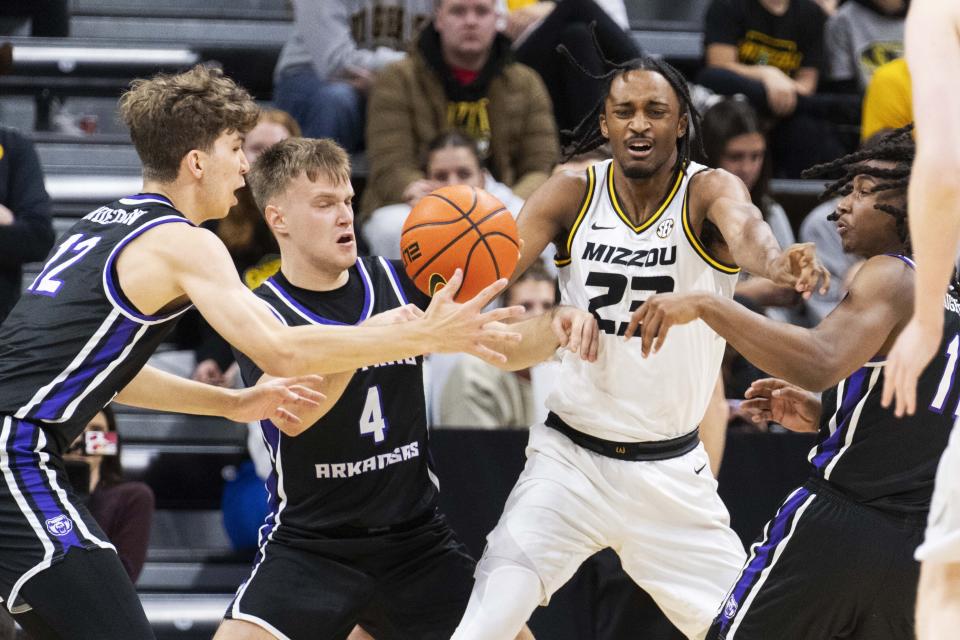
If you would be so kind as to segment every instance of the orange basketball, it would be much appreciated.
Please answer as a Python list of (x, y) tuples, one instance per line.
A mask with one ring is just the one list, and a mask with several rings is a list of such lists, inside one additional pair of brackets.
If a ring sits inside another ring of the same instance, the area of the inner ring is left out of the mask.
[(455, 299), (460, 302), (468, 300), (497, 279), (511, 276), (519, 257), (518, 231), (513, 216), (500, 201), (482, 189), (464, 185), (441, 187), (421, 199), (408, 215), (401, 234), (400, 249), (407, 274), (420, 290), (431, 296), (451, 278), (458, 267), (463, 271), (463, 282)]

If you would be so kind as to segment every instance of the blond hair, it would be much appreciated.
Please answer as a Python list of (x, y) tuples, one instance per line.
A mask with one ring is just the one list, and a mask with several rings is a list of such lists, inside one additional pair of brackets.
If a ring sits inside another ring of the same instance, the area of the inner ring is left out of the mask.
[(311, 182), (322, 176), (336, 185), (349, 183), (351, 170), (349, 157), (342, 147), (332, 140), (290, 137), (266, 149), (256, 161), (246, 179), (259, 209), (263, 211), (272, 198), (286, 191), (290, 183), (300, 175), (304, 173)]
[(259, 109), (247, 91), (228, 78), (218, 69), (198, 65), (187, 71), (176, 75), (160, 74), (150, 79), (136, 79), (120, 99), (119, 108), (122, 119), (129, 128), (131, 137), (143, 167), (144, 178), (164, 182), (176, 180), (183, 157), (193, 149), (209, 150), (220, 135), (232, 132), (246, 133), (256, 125)]

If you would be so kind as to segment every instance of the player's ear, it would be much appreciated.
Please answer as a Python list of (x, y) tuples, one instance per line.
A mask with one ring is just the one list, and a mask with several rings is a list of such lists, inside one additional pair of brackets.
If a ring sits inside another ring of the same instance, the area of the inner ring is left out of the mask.
[(203, 165), (202, 152), (196, 149), (190, 149), (181, 161), (181, 169), (185, 169), (191, 176), (198, 179), (202, 177), (203, 171)]
[(287, 233), (287, 228), (286, 219), (278, 207), (274, 204), (267, 204), (264, 210), (264, 215), (267, 225), (270, 229), (280, 233)]
[(680, 116), (678, 123), (677, 133), (677, 137), (680, 138), (687, 134), (689, 122), (689, 115), (685, 112)]
[(601, 134), (604, 138), (609, 140), (609, 135), (607, 123), (605, 113), (601, 113), (599, 116), (599, 125)]

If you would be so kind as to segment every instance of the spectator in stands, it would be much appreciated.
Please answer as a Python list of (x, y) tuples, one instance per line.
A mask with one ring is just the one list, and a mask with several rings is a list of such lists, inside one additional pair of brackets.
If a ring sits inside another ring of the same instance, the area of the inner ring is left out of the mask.
[(825, 44), (827, 78), (832, 84), (832, 90), (861, 94), (865, 91), (876, 68), (903, 55), (904, 22), (908, 4), (907, 0), (847, 0), (827, 22)]
[(293, 34), (281, 52), (274, 74), (274, 104), (293, 115), (307, 137), (335, 139), (351, 153), (363, 147), (364, 106), (374, 73), (385, 65), (404, 58), (403, 51), (421, 25), (428, 19), (433, 7), (433, 0), (292, 0), (294, 12)]
[[(639, 57), (640, 51), (627, 32), (628, 24), (623, 0), (563, 0), (559, 2), (545, 1), (513, 0), (507, 3), (508, 10), (503, 32), (511, 39), (516, 60), (532, 68), (539, 73), (549, 91), (559, 130), (572, 130), (600, 99), (604, 92), (603, 82), (587, 76), (555, 51), (562, 44), (584, 68), (598, 75), (606, 70), (603, 57), (616, 63)], [(598, 51), (594, 36), (604, 51)]]
[(54, 238), (51, 217), (51, 201), (45, 189), (42, 168), (32, 144), (28, 139), (13, 129), (0, 127), (0, 322), (6, 317), (20, 295), (23, 264), (42, 260), (53, 246)]
[[(766, 140), (757, 114), (746, 100), (736, 98), (721, 100), (704, 113), (701, 126), (703, 145), (706, 156), (705, 164), (726, 170), (740, 178), (750, 192), (753, 204), (758, 207), (780, 245), (785, 247), (795, 243), (795, 237), (785, 210), (771, 196), (768, 189), (770, 173)], [(747, 298), (760, 307), (788, 308), (799, 304), (800, 298), (796, 291), (778, 286), (768, 280), (744, 274), (737, 286), (737, 295)], [(789, 313), (775, 313), (778, 319), (790, 321)]]
[[(430, 142), (427, 148), (424, 173), (431, 190), (450, 185), (464, 184), (484, 189), (499, 199), (516, 217), (524, 201), (511, 191), (509, 187), (495, 180), (483, 166), (475, 141), (460, 130), (452, 130), (440, 134)], [(392, 259), (400, 259), (399, 238), (403, 224), (412, 207), (420, 198), (409, 202), (384, 206), (373, 212), (364, 225), (362, 231), (372, 255), (379, 255)]]
[[(279, 265), (277, 257), (279, 249), (250, 193), (246, 186), (237, 191), (238, 202), (230, 211), (227, 216), (216, 224), (216, 232), (227, 248), (238, 271), (251, 289), (261, 284), (262, 271), (275, 272)], [(196, 367), (191, 377), (201, 382), (223, 386), (233, 386), (236, 379), (236, 367), (231, 369), (234, 359), (230, 345), (213, 331), (206, 322), (201, 320), (201, 341), (196, 350)], [(301, 135), (300, 127), (290, 114), (278, 109), (263, 109), (260, 114), (257, 125), (246, 135), (243, 144), (243, 152), (251, 166), (264, 150), (284, 139)]]
[(430, 141), (443, 131), (454, 127), (466, 131), (477, 143), (478, 149), (494, 177), (510, 187), (518, 196), (525, 197), (546, 180), (559, 154), (557, 133), (548, 94), (540, 78), (532, 69), (511, 60), (510, 41), (496, 30), (495, 0), (439, 0), (433, 20), (424, 27), (406, 59), (389, 66), (378, 76), (370, 95), (367, 141), (370, 175), (362, 200), (363, 216), (386, 204), (415, 201), (432, 190), (432, 182), (426, 179), (420, 161)]
[(713, 0), (706, 14), (704, 39), (706, 66), (698, 76), (697, 82), (722, 95), (744, 94), (763, 117), (773, 118), (777, 125), (772, 134), (774, 168), (779, 176), (796, 177), (808, 166), (842, 154), (844, 150), (833, 127), (824, 120), (824, 116), (857, 121), (859, 106), (852, 106), (848, 100), (816, 95), (820, 67), (823, 61), (824, 12), (811, 0)]
[[(491, 429), (506, 428), (526, 428), (539, 420), (539, 408), (535, 401), (530, 368), (513, 371), (505, 371), (476, 358), (463, 356), (449, 374), (441, 396), (439, 426)], [(556, 305), (556, 279), (537, 261), (503, 295), (505, 306), (520, 305), (525, 308), (525, 317), (534, 317), (550, 311)]]
[(115, 446), (106, 440), (91, 444), (87, 441), (87, 433), (118, 433), (114, 412), (110, 406), (106, 406), (89, 422), (84, 431), (73, 443), (64, 459), (85, 463), (89, 469), (89, 487), (74, 487), (79, 492), (88, 494), (87, 507), (108, 538), (115, 546), (121, 561), (132, 582), (136, 582), (145, 561), (155, 503), (154, 493), (149, 486), (141, 482), (124, 480), (121, 466), (119, 438), (115, 442)]
[(903, 127), (913, 122), (912, 93), (909, 70), (905, 59), (901, 58), (878, 67), (874, 73), (866, 92), (863, 104), (861, 130), (861, 140), (866, 141), (881, 133)]

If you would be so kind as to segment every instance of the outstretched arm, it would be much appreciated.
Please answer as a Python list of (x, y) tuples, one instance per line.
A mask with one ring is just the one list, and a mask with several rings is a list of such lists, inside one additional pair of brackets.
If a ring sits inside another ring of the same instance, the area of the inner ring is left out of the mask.
[(455, 304), (452, 300), (463, 278), (459, 271), (445, 288), (436, 294), (423, 317), (395, 326), (325, 326), (321, 325), (286, 327), (271, 312), (268, 307), (242, 284), (222, 242), (208, 231), (183, 224), (163, 224), (145, 233), (121, 252), (117, 268), (123, 290), (138, 309), (151, 314), (176, 299), (189, 298), (217, 332), (271, 375), (281, 376), (335, 373), (390, 360), (397, 360), (429, 352), (468, 352), (488, 360), (502, 360), (502, 355), (489, 347), (520, 338), (514, 332), (486, 325), (491, 322), (518, 316), (524, 311), (521, 306), (483, 312), (482, 308), (506, 287), (506, 280), (498, 281), (464, 304)]
[(912, 290), (912, 270), (897, 258), (879, 255), (867, 261), (855, 278), (846, 297), (836, 309), (815, 328), (809, 329), (770, 320), (725, 297), (701, 293), (656, 295), (646, 301), (632, 316), (626, 334), (628, 338), (641, 326), (643, 354), (657, 350), (666, 337), (670, 327), (702, 319), (749, 361), (762, 370), (812, 391), (826, 389), (849, 375), (892, 342), (890, 336), (906, 323), (911, 309), (902, 303)]
[(781, 249), (769, 226), (752, 202), (745, 186), (739, 178), (723, 170), (713, 170), (700, 173), (692, 179), (690, 210), (692, 219), (709, 220), (718, 228), (729, 251), (729, 259), (752, 274), (766, 278), (779, 285), (792, 288), (809, 298), (820, 282), (820, 292), (825, 293), (829, 285), (829, 271), (817, 260), (813, 243), (795, 244), (785, 250)]
[(201, 383), (173, 375), (148, 365), (143, 368), (114, 399), (119, 403), (142, 408), (199, 415), (210, 415), (221, 416), (239, 422), (249, 422), (268, 418), (280, 426), (296, 425), (305, 421), (307, 412), (324, 400), (324, 394), (320, 392), (324, 380), (319, 376), (304, 376), (296, 378), (276, 378), (268, 385), (255, 389), (235, 390)]
[(906, 56), (911, 72), (917, 150), (911, 174), (908, 196), (910, 236), (916, 262), (915, 314), (890, 353), (882, 397), (883, 406), (888, 406), (896, 396), (896, 415), (914, 414), (917, 379), (933, 357), (941, 337), (943, 317), (943, 300), (954, 265), (960, 233), (960, 139), (960, 85), (955, 81), (944, 81), (943, 70), (948, 69), (955, 73), (960, 67), (960, 6), (952, 0), (916, 0), (911, 6), (906, 25)]

